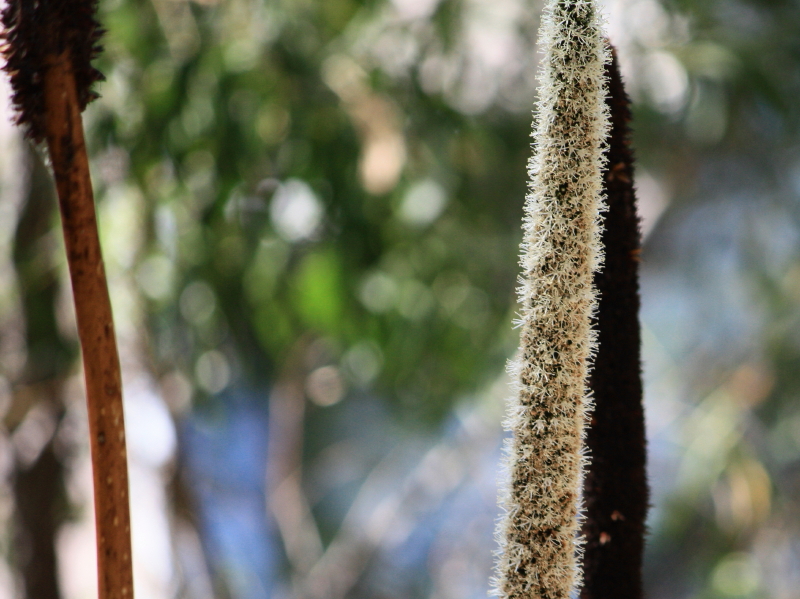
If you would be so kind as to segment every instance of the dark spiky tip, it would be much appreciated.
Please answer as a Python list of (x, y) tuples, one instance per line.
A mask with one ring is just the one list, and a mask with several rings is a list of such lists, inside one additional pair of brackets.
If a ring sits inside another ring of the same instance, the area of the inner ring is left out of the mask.
[(2, 52), (6, 59), (4, 70), (9, 74), (13, 92), (12, 101), (18, 113), (16, 123), (27, 128), (26, 136), (42, 142), (45, 132), (44, 78), (49, 65), (57, 57), (68, 51), (75, 78), (77, 93), (81, 112), (98, 94), (92, 90), (93, 84), (104, 79), (103, 75), (91, 65), (92, 60), (97, 57), (102, 49), (99, 42), (103, 32), (95, 18), (97, 0), (9, 0), (0, 17), (4, 28), (2, 35), (4, 41)]

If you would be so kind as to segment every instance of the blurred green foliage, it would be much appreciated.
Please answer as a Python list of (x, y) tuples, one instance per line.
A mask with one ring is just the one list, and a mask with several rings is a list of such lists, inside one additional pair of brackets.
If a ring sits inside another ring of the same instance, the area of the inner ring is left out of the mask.
[[(536, 2), (404, 2), (216, 1), (188, 2), (113, 0), (103, 4), (107, 48), (102, 67), (110, 78), (92, 115), (92, 145), (100, 152), (114, 148), (126, 155), (127, 177), (144, 195), (148, 237), (139, 257), (139, 277), (150, 302), (152, 347), (162, 369), (177, 364), (207, 392), (215, 387), (198, 369), (205, 351), (221, 348), (234, 369), (234, 384), (267, 384), (286, 376), (285, 365), (299, 339), (320, 338), (352, 387), (376, 389), (408, 423), (438, 422), (460, 396), (497, 374), (516, 344), (510, 325), (535, 63)], [(784, 423), (797, 421), (797, 295), (792, 284), (800, 250), (791, 230), (773, 236), (752, 224), (765, 216), (798, 224), (796, 173), (799, 11), (793, 2), (631, 0), (612, 4), (612, 41), (620, 47), (634, 105), (635, 144), (640, 161), (639, 186), (648, 235), (644, 255), (644, 323), (674, 370), (646, 366), (647, 375), (669, 388), (680, 416), (654, 444), (657, 496), (667, 503), (655, 512), (650, 575), (655, 596), (675, 596), (689, 588), (697, 597), (749, 596), (764, 584), (726, 586), (724, 573), (749, 559), (765, 524), (788, 516), (773, 505), (790, 499), (775, 484), (796, 459), (797, 445)], [(750, 368), (765, 389), (752, 409), (737, 407), (747, 394), (729, 382)], [(734, 430), (704, 454), (696, 447), (708, 430)], [(681, 451), (679, 474), (659, 471), (658, 463), (673, 451)], [(668, 280), (674, 307), (660, 310), (657, 296)], [(673, 571), (687, 572), (676, 587)]]
[[(361, 30), (386, 26), (387, 4), (379, 2), (159, 2), (113, 1), (102, 4), (106, 50), (99, 64), (107, 77), (102, 99), (91, 108), (91, 144), (97, 154), (119, 152), (127, 169), (123, 175), (144, 194), (148, 241), (140, 249), (138, 276), (151, 305), (152, 347), (164, 369), (177, 363), (191, 378), (198, 355), (220, 346), (237, 373), (236, 384), (263, 384), (280, 378), (282, 365), (297, 340), (309, 335), (328, 338), (339, 357), (350, 356), (350, 384), (369, 384), (375, 375), (380, 395), (404, 408), (398, 413), (417, 422), (440, 420), (454, 400), (500, 370), (509, 349), (508, 323), (516, 268), (517, 233), (528, 146), (529, 113), (491, 108), (479, 118), (455, 110), (439, 94), (422, 91), (415, 63), (400, 77), (387, 72), (359, 47)], [(425, 44), (445, 47), (458, 28), (456, 2), (442, 2), (421, 34)], [(398, 36), (418, 35), (419, 21), (389, 22)]]

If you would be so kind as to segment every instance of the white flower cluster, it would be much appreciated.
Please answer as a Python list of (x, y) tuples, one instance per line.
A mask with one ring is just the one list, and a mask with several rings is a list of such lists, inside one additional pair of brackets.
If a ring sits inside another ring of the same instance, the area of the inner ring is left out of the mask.
[(580, 583), (579, 555), (579, 507), (585, 455), (582, 448), (586, 415), (590, 405), (586, 384), (588, 365), (594, 351), (595, 337), (589, 322), (597, 304), (592, 275), (601, 264), (600, 225), (603, 156), (609, 124), (605, 96), (604, 67), (608, 57), (595, 0), (547, 0), (542, 20), (539, 43), (544, 55), (539, 77), (540, 89), (534, 124), (534, 154), (529, 163), (530, 190), (526, 199), (521, 262), (521, 337), (519, 358), (509, 366), (516, 385), (505, 426), (514, 433), (507, 446), (508, 480), (499, 500), (505, 511), (496, 531), (500, 544), (494, 594), (507, 599), (568, 599)]

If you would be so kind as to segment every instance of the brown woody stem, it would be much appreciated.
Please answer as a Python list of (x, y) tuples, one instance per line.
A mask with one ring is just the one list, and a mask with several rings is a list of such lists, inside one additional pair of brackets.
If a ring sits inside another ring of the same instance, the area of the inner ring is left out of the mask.
[(120, 368), (107, 283), (101, 253), (90, 175), (74, 73), (68, 51), (52, 58), (44, 74), (45, 134), (55, 176), (82, 351), (86, 385), (93, 471), (98, 562), (98, 583), (99, 599), (130, 599), (133, 595), (127, 462)]

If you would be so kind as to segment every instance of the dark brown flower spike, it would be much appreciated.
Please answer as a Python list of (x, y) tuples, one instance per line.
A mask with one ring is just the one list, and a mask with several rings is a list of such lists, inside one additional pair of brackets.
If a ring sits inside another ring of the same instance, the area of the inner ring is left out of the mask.
[(598, 308), (592, 324), (598, 333), (598, 348), (589, 382), (595, 405), (586, 441), (591, 459), (584, 482), (584, 493), (586, 516), (582, 531), (585, 539), (583, 599), (642, 599), (642, 559), (648, 496), (640, 356), (638, 268), (640, 247), (639, 224), (633, 180), (633, 154), (630, 145), (630, 108), (618, 67), (616, 53), (612, 51), (612, 60), (606, 68), (611, 127), (606, 154), (608, 160), (602, 177), (607, 205), (602, 236), (605, 258), (604, 268), (595, 274), (594, 282), (599, 294)]
[(10, 0), (2, 12), (5, 43), (3, 52), (7, 61), (4, 70), (8, 71), (13, 91), (13, 103), (18, 112), (17, 123), (28, 128), (26, 134), (38, 142), (44, 140), (44, 75), (54, 57), (68, 52), (73, 70), (79, 107), (81, 111), (98, 95), (93, 89), (94, 83), (104, 80), (104, 76), (90, 63), (98, 56), (102, 49), (99, 42), (103, 32), (94, 16), (97, 8), (97, 0)]

